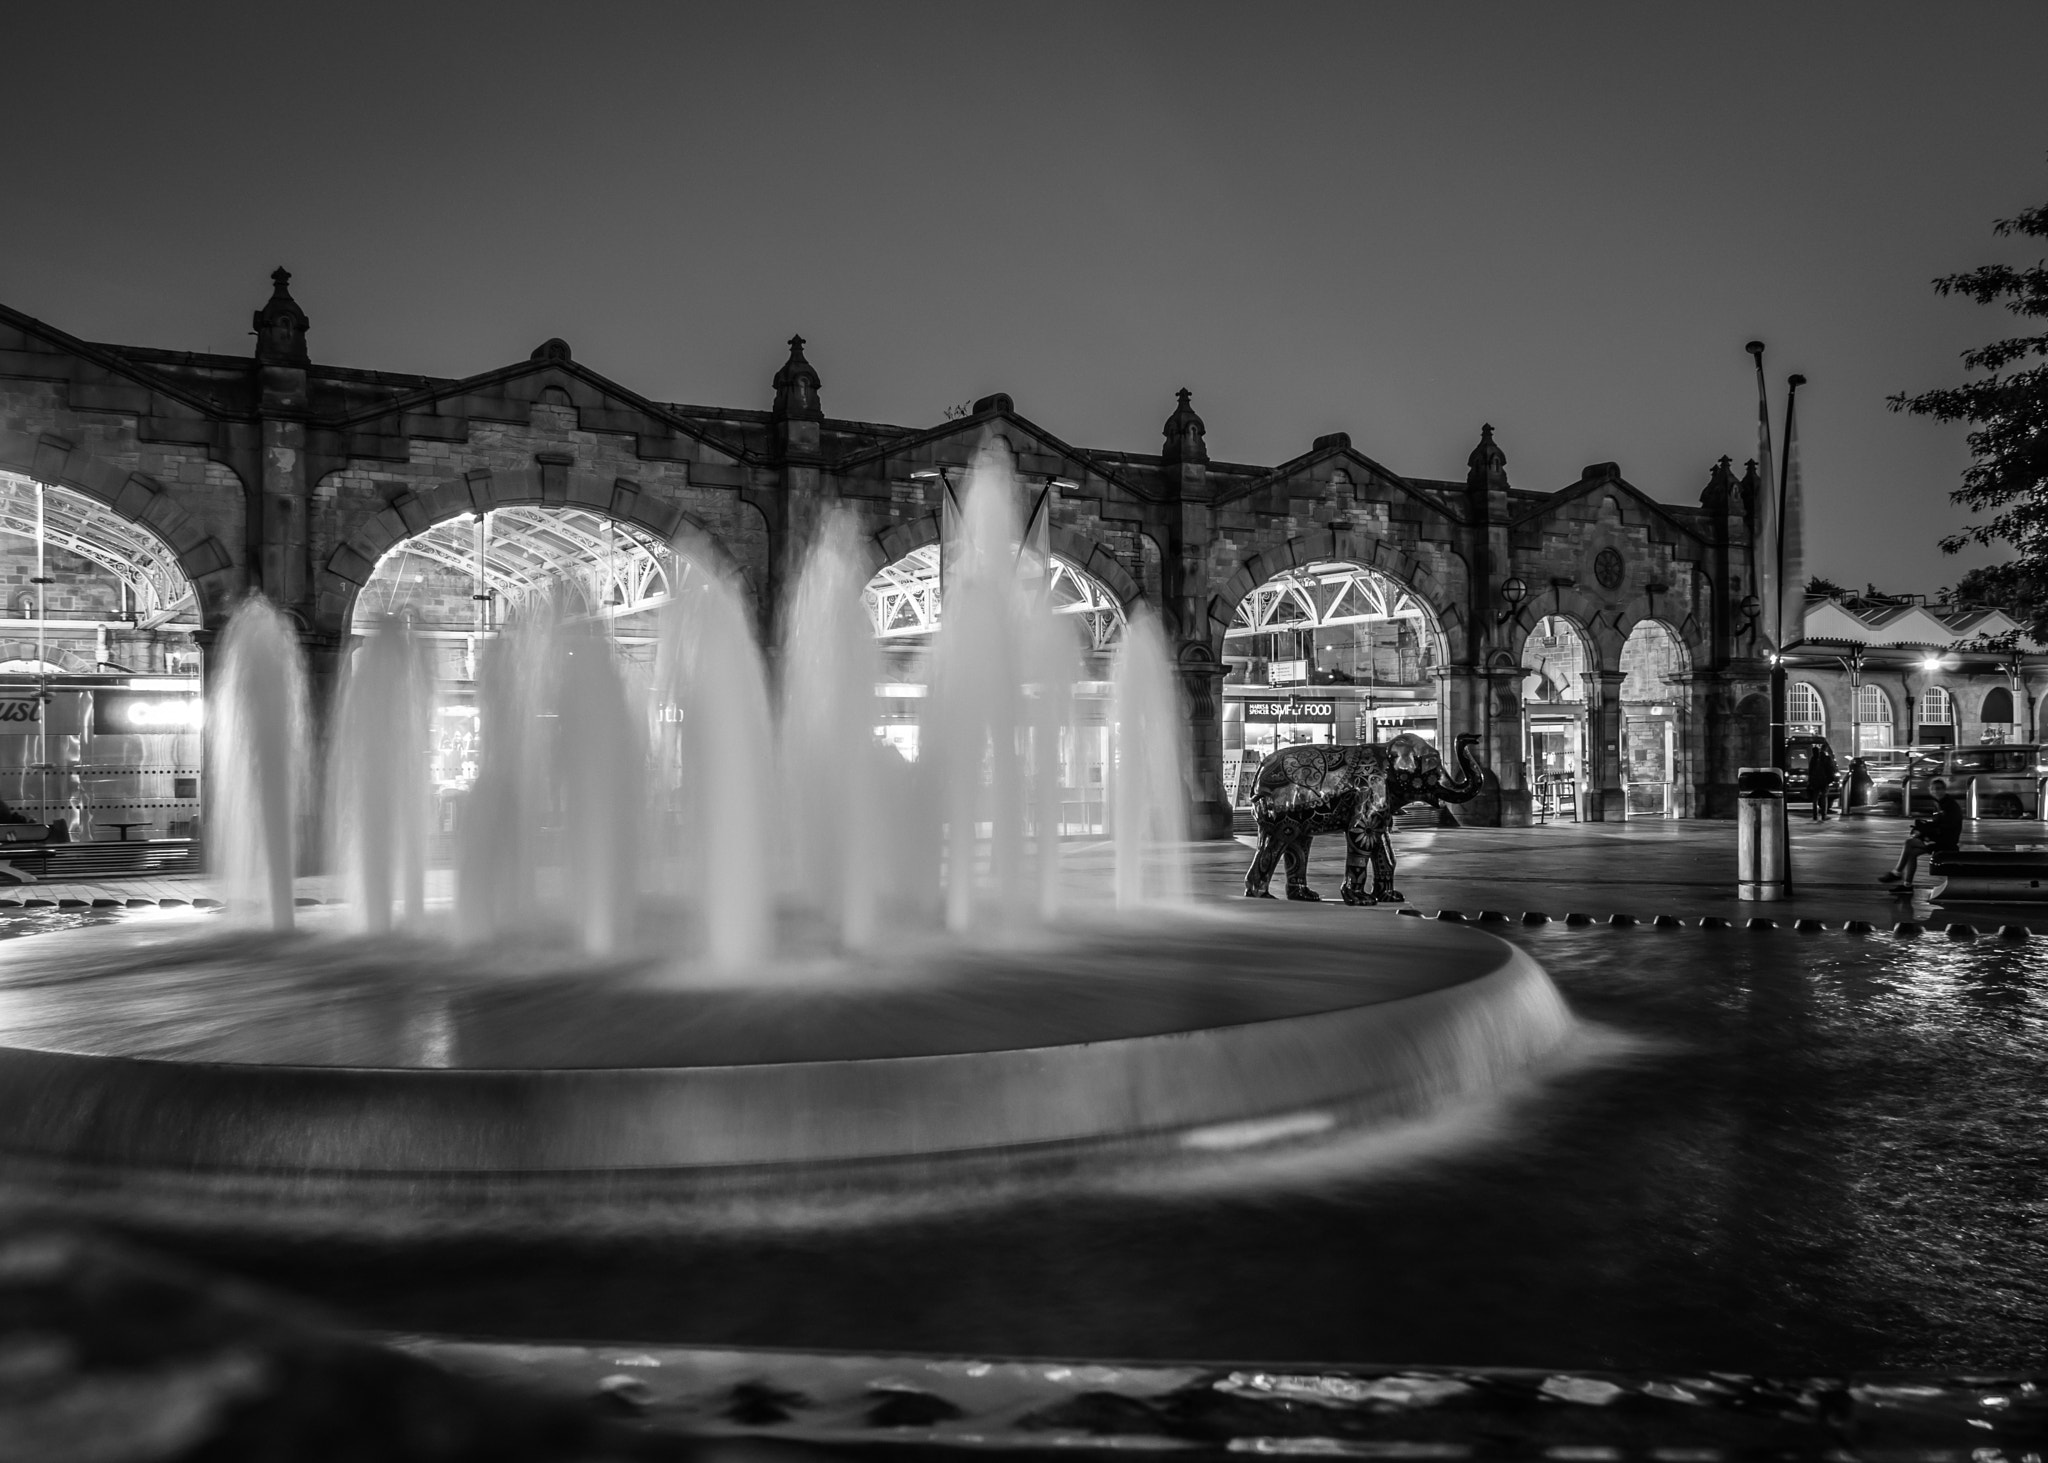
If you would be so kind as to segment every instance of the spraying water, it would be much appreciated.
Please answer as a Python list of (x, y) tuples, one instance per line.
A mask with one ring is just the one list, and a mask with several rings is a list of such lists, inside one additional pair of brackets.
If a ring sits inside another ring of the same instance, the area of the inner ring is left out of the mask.
[(561, 790), (557, 812), (564, 910), (579, 929), (584, 950), (601, 955), (619, 954), (629, 946), (641, 861), (642, 810), (647, 785), (644, 719), (631, 701), (611, 641), (591, 616), (572, 618), (558, 613), (551, 627), (556, 701), (553, 720), (551, 785)]
[[(778, 716), (773, 717), (745, 591), (730, 577), (698, 572), (664, 607), (652, 675), (643, 685), (626, 676), (603, 619), (570, 590), (536, 596), (478, 654), (479, 765), (460, 812), (456, 884), (457, 934), (470, 943), (566, 924), (588, 954), (626, 953), (643, 881), (697, 912), (693, 955), (720, 972), (748, 971), (776, 957), (777, 893), (816, 918), (834, 949), (857, 953), (904, 929), (935, 925), (962, 936), (1038, 927), (1058, 916), (1068, 774), (1083, 744), (1075, 685), (1087, 675), (1077, 621), (1054, 611), (1047, 544), (1020, 522), (1021, 485), (1000, 439), (975, 455), (943, 553), (943, 604), (915, 766), (876, 741), (876, 687), (884, 672), (873, 629), (858, 608), (871, 566), (852, 515), (827, 516), (799, 568), (783, 622)], [(433, 710), (418, 642), (395, 622), (365, 639), (336, 716), (334, 774), (336, 849), (361, 930), (379, 932), (420, 909), (429, 809), (423, 757), (395, 752), (427, 747)], [(1188, 899), (1177, 677), (1162, 624), (1142, 613), (1132, 620), (1112, 664), (1108, 770), (1116, 904), (1126, 908)]]
[(424, 911), (428, 831), (433, 812), (427, 754), (431, 737), (433, 685), (422, 643), (398, 616), (386, 616), (357, 651), (346, 672), (335, 719), (330, 767), (330, 840), (334, 866), (340, 871), (355, 927), (368, 934), (392, 929), (395, 901), (404, 920), (416, 924)]
[(680, 894), (701, 910), (706, 961), (722, 970), (742, 969), (765, 962), (773, 947), (774, 882), (768, 834), (779, 802), (775, 795), (773, 737), (763, 663), (737, 586), (707, 574), (669, 605), (664, 621), (655, 692), (670, 733), (684, 871)]
[(875, 688), (882, 670), (875, 640), (865, 617), (855, 612), (867, 577), (853, 519), (842, 512), (827, 519), (799, 575), (788, 612), (781, 667), (780, 784), (786, 796), (782, 826), (803, 826), (806, 834), (789, 853), (798, 898), (821, 913), (846, 949), (862, 949), (874, 942), (885, 881), (877, 875), (876, 844), (892, 841), (878, 824), (895, 810), (879, 794), (880, 770), (875, 767)]
[(1001, 924), (1036, 904), (1020, 896), (1026, 832), (1026, 759), (1019, 744), (1024, 718), (1024, 625), (1034, 611), (1019, 582), (1016, 496), (1006, 454), (992, 447), (977, 454), (962, 494), (959, 529), (947, 547), (942, 622), (934, 647), (931, 697), (922, 740), (940, 786), (945, 826), (944, 910), (946, 927), (958, 934), (980, 923)]
[(289, 931), (293, 926), (298, 823), (303, 806), (307, 740), (306, 671), (294, 624), (264, 598), (252, 595), (234, 613), (221, 640), (220, 661), (207, 716), (211, 725), (209, 782), (213, 790), (211, 842), (217, 859), (229, 917), (239, 923)]
[(1122, 909), (1155, 902), (1186, 903), (1192, 898), (1186, 840), (1186, 801), (1182, 785), (1181, 717), (1171, 658), (1158, 617), (1144, 612), (1130, 619), (1112, 669), (1115, 758), (1112, 807), (1116, 904)]

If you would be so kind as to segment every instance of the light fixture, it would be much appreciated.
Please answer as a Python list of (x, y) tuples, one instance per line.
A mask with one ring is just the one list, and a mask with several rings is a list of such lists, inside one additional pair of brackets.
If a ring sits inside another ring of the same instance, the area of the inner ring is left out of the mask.
[(1497, 623), (1505, 624), (1518, 614), (1520, 604), (1525, 600), (1528, 594), (1528, 585), (1520, 576), (1510, 576), (1502, 582), (1499, 588), (1500, 597), (1508, 608), (1498, 613)]

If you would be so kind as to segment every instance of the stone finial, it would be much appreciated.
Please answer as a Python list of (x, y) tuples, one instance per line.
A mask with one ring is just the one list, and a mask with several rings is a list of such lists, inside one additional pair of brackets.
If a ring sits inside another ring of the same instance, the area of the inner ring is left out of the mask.
[(1736, 485), (1731, 469), (1731, 459), (1724, 454), (1716, 463), (1702, 492), (1700, 501), (1709, 511), (1717, 513), (1725, 512)]
[(1479, 488), (1508, 486), (1505, 471), (1506, 458), (1504, 452), (1494, 440), (1491, 424), (1482, 424), (1479, 441), (1468, 457), (1468, 486)]
[(1745, 471), (1737, 486), (1739, 491), (1740, 503), (1745, 517), (1755, 518), (1761, 488), (1757, 460), (1750, 459), (1745, 462)]
[(281, 267), (272, 272), (273, 292), (267, 304), (253, 315), (253, 329), (257, 339), (256, 359), (261, 364), (305, 367), (311, 364), (305, 343), (310, 321), (289, 292), (290, 273)]
[(1163, 425), (1162, 461), (1169, 465), (1192, 464), (1207, 464), (1209, 460), (1205, 439), (1205, 424), (1191, 406), (1191, 390), (1182, 387), (1177, 394), (1178, 407)]
[(552, 337), (530, 352), (530, 360), (566, 361), (571, 360), (571, 350), (567, 342), (558, 337)]
[(821, 380), (803, 353), (804, 338), (794, 334), (789, 341), (789, 356), (773, 378), (774, 393), (773, 414), (779, 420), (823, 420), (820, 394)]

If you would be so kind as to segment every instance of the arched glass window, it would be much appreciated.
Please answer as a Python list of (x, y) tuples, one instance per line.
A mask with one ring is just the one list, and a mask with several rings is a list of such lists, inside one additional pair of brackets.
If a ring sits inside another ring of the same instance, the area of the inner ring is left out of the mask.
[(1787, 687), (1787, 733), (1794, 735), (1825, 735), (1826, 721), (1824, 706), (1818, 689), (1812, 683), (1794, 682)]
[(1953, 700), (1949, 693), (1941, 686), (1929, 686), (1921, 698), (1919, 720), (1923, 726), (1952, 726), (1954, 721)]
[(1895, 743), (1893, 706), (1882, 687), (1866, 684), (1859, 687), (1857, 693), (1858, 753), (1891, 748)]

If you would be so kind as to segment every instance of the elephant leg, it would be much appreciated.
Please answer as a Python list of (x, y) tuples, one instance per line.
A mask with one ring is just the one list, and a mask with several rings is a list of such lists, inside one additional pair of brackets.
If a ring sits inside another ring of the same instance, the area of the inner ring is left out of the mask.
[(1377, 897), (1381, 902), (1406, 903), (1405, 895), (1394, 887), (1395, 863), (1389, 827), (1382, 824), (1374, 830), (1370, 848)]
[(1301, 829), (1285, 845), (1287, 899), (1308, 902), (1320, 902), (1320, 897), (1307, 883), (1309, 859), (1313, 836)]
[(1348, 905), (1370, 905), (1378, 901), (1368, 884), (1367, 874), (1370, 856), (1370, 845), (1356, 828), (1346, 830), (1346, 871), (1342, 891), (1343, 900)]
[(1282, 842), (1278, 829), (1261, 821), (1260, 840), (1246, 877), (1244, 895), (1248, 898), (1273, 898), (1269, 890), (1270, 879), (1284, 849), (1289, 846)]

